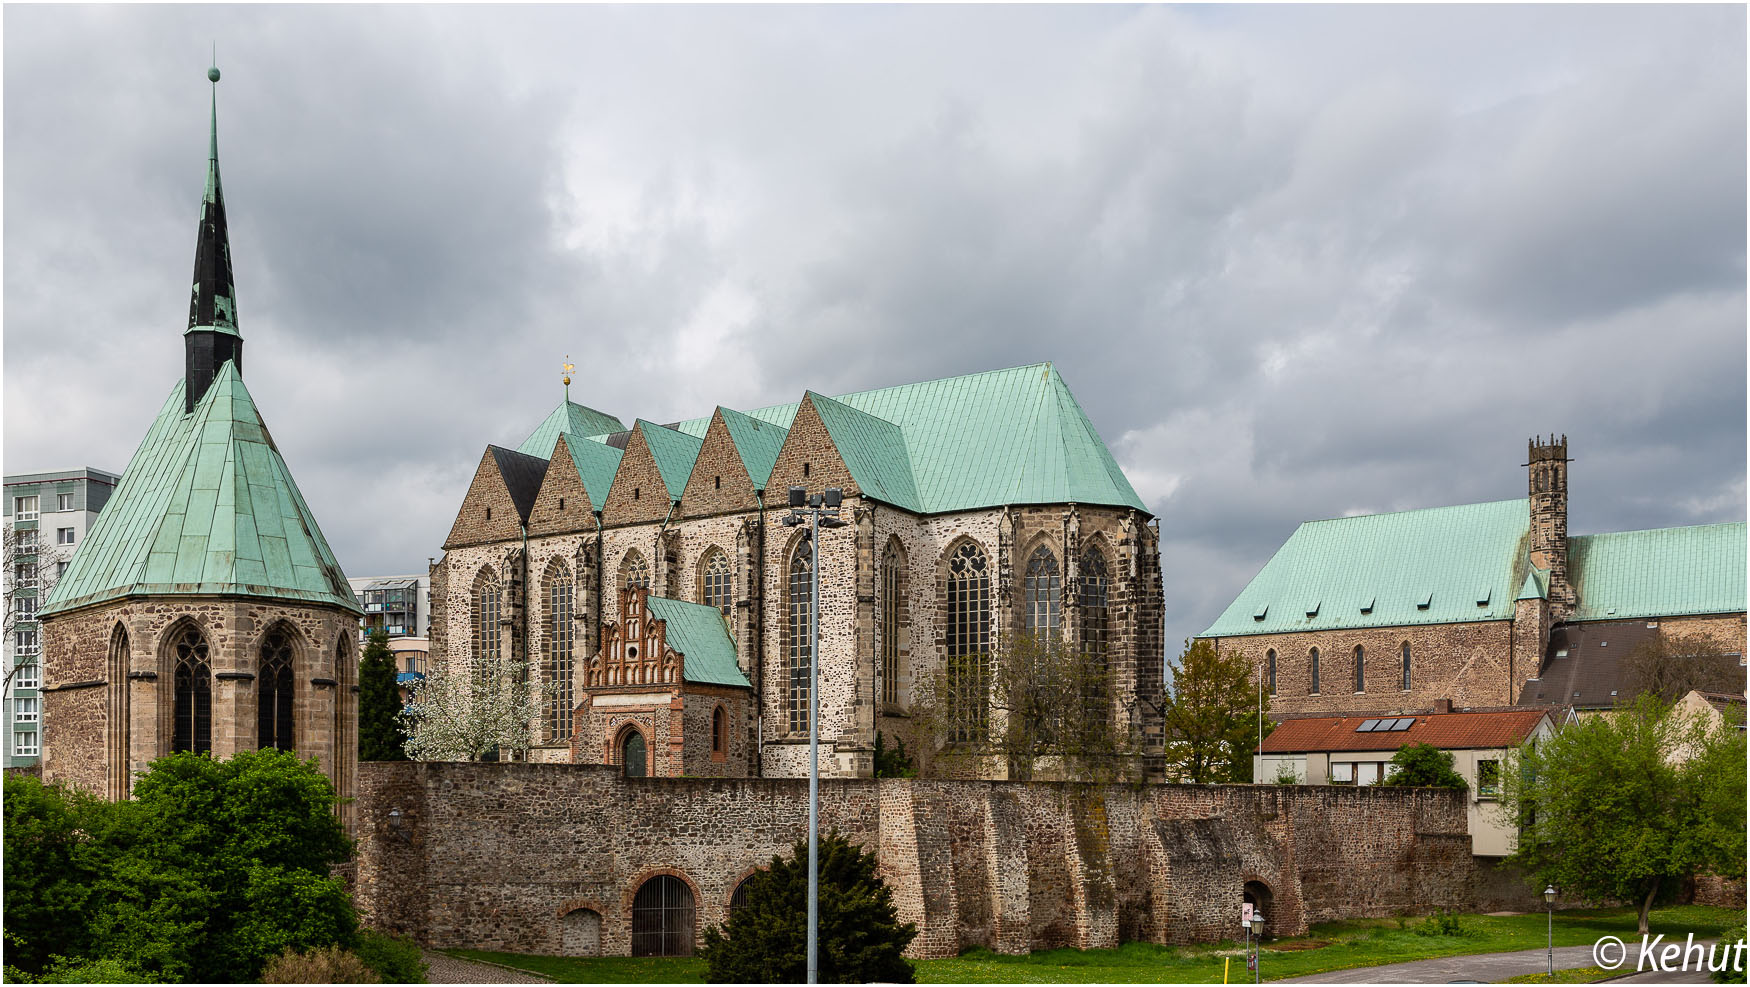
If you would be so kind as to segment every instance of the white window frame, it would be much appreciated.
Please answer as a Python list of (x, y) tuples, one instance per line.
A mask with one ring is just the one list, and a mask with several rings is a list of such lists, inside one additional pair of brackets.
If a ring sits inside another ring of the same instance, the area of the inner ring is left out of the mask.
[(40, 722), (40, 709), (38, 697), (17, 697), (13, 698), (14, 708), (14, 722), (19, 724), (28, 723), (34, 724)]
[[(1477, 759), (1477, 776), (1476, 801), (1498, 801), (1500, 795), (1501, 761), (1497, 759)], [(1484, 764), (1494, 764), (1495, 784), (1485, 789), (1483, 782)]]
[[(13, 685), (14, 689), (35, 689), (40, 688), (41, 681), (40, 674), (40, 665), (34, 661), (19, 663), (14, 679)], [(33, 650), (30, 654), (34, 657), (37, 652)]]
[(75, 544), (76, 536), (76, 529), (72, 527), (62, 527), (57, 529), (57, 545), (71, 545)]
[[(40, 654), (40, 642), (39, 631), (34, 628), (17, 628), (15, 632), (13, 654), (18, 658), (33, 657)], [(17, 677), (22, 678), (22, 671), (23, 663), (21, 663), (20, 671)]]
[(57, 493), (57, 512), (65, 512), (75, 510), (75, 493)]
[(1329, 783), (1333, 785), (1342, 785), (1351, 786), (1355, 784), (1355, 762), (1332, 762), (1330, 766)]
[(37, 611), (37, 598), (33, 595), (15, 595), (14, 600), (14, 610), (17, 620), (24, 621), (35, 621)]
[(38, 495), (14, 497), (14, 521), (31, 521), (38, 520), (40, 513), (40, 500)]
[(33, 528), (17, 530), (17, 545), (20, 550), (34, 551), (38, 545), (39, 529)]
[(40, 750), (38, 742), (38, 732), (34, 730), (14, 732), (13, 756), (17, 757), (26, 756), (40, 756)]

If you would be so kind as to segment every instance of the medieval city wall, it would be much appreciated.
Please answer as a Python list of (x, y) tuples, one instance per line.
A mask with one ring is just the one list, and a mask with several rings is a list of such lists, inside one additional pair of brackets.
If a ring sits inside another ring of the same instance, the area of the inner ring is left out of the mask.
[[(920, 927), (912, 956), (947, 956), (974, 945), (1010, 952), (1062, 946), (1109, 947), (1124, 941), (1191, 942), (1231, 937), (1248, 882), (1264, 887), (1272, 932), (1293, 935), (1317, 920), (1412, 913), (1471, 904), (1474, 869), (1461, 794), (1434, 790), (1293, 786), (1088, 785), (1002, 782), (830, 779), (821, 786), (821, 825), (876, 850), (901, 918)], [(358, 802), (358, 900), (374, 926), (436, 946), (565, 953), (567, 924), (587, 914), (604, 955), (628, 954), (632, 899), (642, 884), (659, 873), (679, 877), (694, 894), (697, 930), (724, 921), (736, 884), (805, 835), (807, 783), (799, 779), (628, 779), (604, 765), (417, 763), (364, 764)]]

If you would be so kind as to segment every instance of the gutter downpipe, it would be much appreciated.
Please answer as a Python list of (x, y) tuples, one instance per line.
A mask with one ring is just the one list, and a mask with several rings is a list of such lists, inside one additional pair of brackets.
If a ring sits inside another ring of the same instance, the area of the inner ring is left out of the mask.
[[(531, 679), (531, 663), (530, 642), (531, 616), (528, 604), (529, 594), (529, 577), (530, 569), (528, 553), (528, 534), (526, 522), (520, 525), (522, 549), (521, 554), (522, 582), (521, 591), (521, 607), (523, 614), (523, 654), (524, 658), (521, 670), (522, 681), (525, 686)], [(527, 760), (527, 747), (522, 752), (522, 760)], [(533, 738), (533, 731), (531, 731), (531, 745)], [(538, 704), (537, 711), (541, 708)]]
[(755, 625), (752, 637), (754, 644), (754, 655), (749, 657), (754, 676), (755, 709), (756, 721), (755, 778), (763, 777), (763, 642), (763, 581), (765, 554), (765, 510), (763, 502), (763, 488), (755, 491), (759, 520), (756, 555), (757, 563), (755, 567), (760, 591), (759, 597), (761, 606), (755, 606), (749, 620)]

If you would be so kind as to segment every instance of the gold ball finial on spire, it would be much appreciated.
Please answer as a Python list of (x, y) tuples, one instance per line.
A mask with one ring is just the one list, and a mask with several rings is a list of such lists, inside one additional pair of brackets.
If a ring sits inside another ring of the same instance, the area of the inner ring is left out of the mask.
[(565, 358), (565, 362), (562, 364), (563, 370), (562, 380), (564, 385), (568, 387), (571, 382), (571, 375), (574, 370), (574, 365), (569, 360), (568, 353)]

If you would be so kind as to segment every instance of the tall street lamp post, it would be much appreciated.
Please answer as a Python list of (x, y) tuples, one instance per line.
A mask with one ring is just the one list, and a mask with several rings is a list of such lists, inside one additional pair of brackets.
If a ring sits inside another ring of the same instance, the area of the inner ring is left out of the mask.
[(809, 725), (810, 776), (808, 820), (808, 846), (809, 868), (806, 946), (807, 984), (818, 984), (818, 799), (819, 777), (818, 752), (818, 654), (820, 637), (818, 620), (820, 556), (818, 533), (821, 528), (843, 527), (847, 523), (837, 518), (843, 492), (838, 488), (829, 488), (810, 496), (802, 486), (790, 486), (788, 490), (788, 505), (791, 510), (781, 523), (789, 528), (808, 523), (809, 528), (805, 536), (809, 543), (811, 560), (810, 612), (809, 617), (810, 634)]
[(1553, 905), (1557, 892), (1553, 885), (1546, 885), (1543, 895), (1546, 905), (1547, 918), (1546, 941), (1546, 948), (1548, 960), (1548, 973), (1553, 975)]

